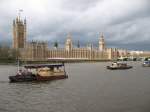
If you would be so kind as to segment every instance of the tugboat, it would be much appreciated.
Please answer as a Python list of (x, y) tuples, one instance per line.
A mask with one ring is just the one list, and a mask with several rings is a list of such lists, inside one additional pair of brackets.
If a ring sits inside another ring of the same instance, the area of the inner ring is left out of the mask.
[(24, 70), (22, 70), (20, 69), (17, 74), (13, 76), (9, 76), (10, 83), (11, 82), (23, 82), (38, 81), (49, 81), (59, 79), (63, 79), (68, 78), (68, 75), (66, 74), (65, 67), (64, 63), (60, 64), (48, 64), (32, 65), (26, 65), (24, 66)]
[(150, 67), (150, 61), (143, 61), (145, 62), (141, 65), (144, 67)]
[(121, 69), (119, 70), (128, 69), (132, 68), (132, 66), (130, 66), (125, 63), (117, 62), (113, 62), (111, 66), (107, 66), (107, 69), (114, 70), (118, 70)]

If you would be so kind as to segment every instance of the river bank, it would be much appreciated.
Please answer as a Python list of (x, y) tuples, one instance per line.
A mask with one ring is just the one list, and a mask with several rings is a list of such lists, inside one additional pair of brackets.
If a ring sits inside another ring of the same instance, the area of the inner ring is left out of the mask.
[[(44, 64), (59, 63), (92, 63), (105, 62), (109, 62), (118, 61), (116, 60), (51, 60), (47, 61), (19, 61), (20, 66), (21, 65), (30, 64)], [(18, 60), (13, 61), (15, 60), (0, 60), (0, 65), (17, 65), (18, 64)], [(123, 61), (126, 62), (132, 62), (130, 61)]]
[[(58, 63), (90, 63), (105, 62), (109, 62), (112, 60), (58, 60), (60, 61), (56, 60), (51, 60), (53, 61), (49, 60), (51, 61), (19, 61), (20, 66), (21, 65), (28, 64), (43, 64)], [(17, 65), (18, 63), (17, 59), (16, 61), (12, 61), (6, 60), (8, 61), (0, 61), (0, 65)]]

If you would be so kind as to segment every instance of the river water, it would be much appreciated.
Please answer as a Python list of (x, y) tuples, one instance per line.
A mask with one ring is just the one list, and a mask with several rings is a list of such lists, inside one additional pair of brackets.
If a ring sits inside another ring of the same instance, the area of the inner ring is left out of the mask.
[(115, 71), (107, 70), (105, 67), (111, 63), (108, 62), (106, 63), (103, 62), (99, 63), (86, 63), (66, 64), (66, 70), (70, 78), (66, 79), (60, 80), (42, 83), (9, 83), (8, 76), (16, 73), (17, 67), (9, 65), (0, 65), (0, 112), (150, 112), (150, 68), (145, 68), (141, 66), (141, 62), (130, 62), (130, 64), (134, 66), (133, 69), (125, 70), (119, 70)]

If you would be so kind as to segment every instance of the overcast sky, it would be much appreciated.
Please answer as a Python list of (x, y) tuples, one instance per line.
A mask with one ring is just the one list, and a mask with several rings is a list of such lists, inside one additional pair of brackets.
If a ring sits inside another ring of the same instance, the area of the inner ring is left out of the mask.
[(27, 19), (27, 35), (28, 40), (48, 40), (49, 42), (53, 42), (56, 40), (61, 43), (64, 43), (67, 33), (71, 33), (75, 45), (79, 39), (83, 45), (90, 42), (97, 46), (100, 32), (104, 33), (106, 43), (108, 47), (116, 47), (120, 48), (122, 47), (130, 49), (150, 50), (150, 0), (0, 0), (0, 41), (12, 41), (12, 23), (13, 19), (15, 19), (18, 14), (18, 9), (23, 9), (21, 16)]

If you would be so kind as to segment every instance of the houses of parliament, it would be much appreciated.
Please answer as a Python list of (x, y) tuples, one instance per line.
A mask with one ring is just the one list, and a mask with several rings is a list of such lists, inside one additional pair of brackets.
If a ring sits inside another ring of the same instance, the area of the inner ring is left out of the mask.
[(117, 58), (121, 56), (125, 56), (128, 55), (128, 51), (123, 49), (111, 48), (107, 48), (105, 43), (104, 36), (102, 33), (99, 37), (98, 45), (98, 48), (94, 48), (91, 43), (85, 47), (78, 47), (78, 48), (73, 46), (72, 38), (71, 34), (68, 34), (66, 37), (66, 41), (64, 47), (65, 48), (60, 48), (56, 47), (50, 48), (48, 46), (48, 42), (36, 41), (27, 42), (27, 24), (26, 19), (22, 20), (21, 17), (18, 16), (13, 22), (13, 43), (12, 47), (17, 50), (18, 50), (20, 55), (19, 56), (20, 59), (26, 61), (44, 61), (56, 59), (60, 59), (83, 60), (112, 60)]

